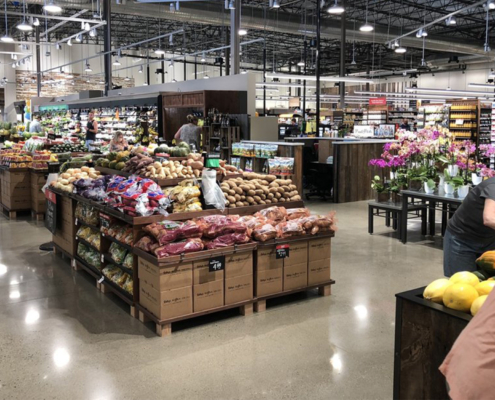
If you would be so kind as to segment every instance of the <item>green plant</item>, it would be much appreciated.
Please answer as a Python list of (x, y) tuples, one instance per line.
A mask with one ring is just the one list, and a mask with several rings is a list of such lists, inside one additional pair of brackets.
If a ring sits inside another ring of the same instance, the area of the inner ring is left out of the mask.
[(433, 190), (435, 188), (436, 184), (434, 180), (432, 179), (428, 179), (426, 182), (427, 187), (431, 190)]
[(383, 182), (382, 184), (381, 178), (377, 175), (372, 179), (371, 184), (372, 189), (376, 191), (378, 193), (382, 193), (386, 191), (387, 189), (386, 185)]
[(459, 176), (452, 177), (448, 172), (447, 168), (445, 171), (444, 169), (444, 175), (445, 183), (453, 185), (454, 188), (456, 189), (460, 187), (465, 185), (465, 182), (463, 177)]

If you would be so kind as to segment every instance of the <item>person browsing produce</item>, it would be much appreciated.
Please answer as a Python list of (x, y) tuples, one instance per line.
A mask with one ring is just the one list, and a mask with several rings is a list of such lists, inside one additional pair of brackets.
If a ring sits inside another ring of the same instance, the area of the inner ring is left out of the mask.
[(187, 118), (188, 123), (183, 125), (177, 132), (174, 137), (177, 142), (186, 142), (190, 146), (194, 146), (196, 150), (199, 150), (199, 146), (201, 133), (201, 129), (198, 125), (198, 118), (193, 115), (188, 115)]
[(41, 118), (38, 114), (33, 121), (31, 123), (29, 127), (29, 133), (41, 133), (42, 129), (40, 121), (41, 121)]
[(491, 178), (484, 181), (472, 189), (461, 205), (450, 220), (444, 238), (444, 272), (445, 276), (450, 276), (457, 272), (464, 271), (475, 271), (476, 267), (475, 260), (485, 252), (491, 250), (495, 250), (495, 178)]
[(109, 150), (110, 152), (117, 151), (123, 151), (127, 149), (128, 148), (128, 144), (126, 140), (125, 140), (122, 132), (120, 131), (116, 131), (113, 138), (112, 139), (109, 146)]
[(96, 120), (94, 118), (94, 114), (95, 113), (91, 112), (88, 115), (88, 120), (86, 128), (86, 144), (89, 149), (96, 139), (96, 135), (98, 132), (98, 124)]

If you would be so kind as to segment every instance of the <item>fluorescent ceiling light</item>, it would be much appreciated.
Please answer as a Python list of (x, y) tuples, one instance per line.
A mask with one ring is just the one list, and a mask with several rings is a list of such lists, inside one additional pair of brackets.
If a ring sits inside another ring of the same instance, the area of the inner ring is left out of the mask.
[(305, 64), (304, 60), (302, 60), (298, 62), (297, 65), (297, 66), (304, 67), (305, 65)]
[(43, 8), (46, 11), (52, 13), (59, 13), (63, 10), (62, 9), (59, 5), (55, 4), (53, 0), (49, 0), (48, 4), (44, 5)]
[(493, 84), (488, 84), (474, 83), (470, 83), (469, 82), (468, 87), (475, 87), (487, 88), (495, 90), (495, 85)]
[(328, 10), (327, 9), (328, 13), (336, 15), (344, 13), (345, 11), (344, 7), (338, 3), (338, 0), (335, 0), (335, 2)]
[[(425, 97), (425, 94), (415, 93), (393, 92), (382, 92), (360, 91), (354, 91), (355, 94), (363, 95), (380, 96), (395, 96), (410, 97), (411, 100), (421, 97)], [(428, 98), (447, 99), (456, 99), (460, 96), (448, 95), (443, 95), (427, 94)], [(474, 99), (474, 97), (469, 97), (469, 99)]]
[(407, 49), (404, 47), (401, 46), (395, 49), (396, 54), (397, 53), (401, 54), (406, 53)]
[[(304, 88), (304, 84), (292, 83), (284, 83), (274, 82), (268, 83), (256, 83), (256, 86), (264, 87), (262, 86), (271, 87), (283, 87)], [(317, 87), (312, 85), (306, 84), (306, 88), (316, 89), (315, 88)]]
[(360, 27), (360, 31), (365, 32), (370, 32), (374, 30), (374, 28), (371, 24), (367, 23), (366, 23)]
[(7, 35), (2, 36), (0, 40), (5, 43), (10, 43), (14, 41), (14, 39), (10, 36), (6, 34)]
[(406, 87), (405, 91), (409, 92), (430, 93), (450, 94), (454, 94), (472, 96), (478, 97), (483, 96), (491, 97), (495, 96), (495, 93), (475, 91), (455, 90), (438, 89), (430, 88), (416, 88)]
[[(361, 83), (367, 83), (374, 84), (373, 80), (357, 77), (337, 77), (321, 76), (319, 81), (326, 82), (338, 82)], [(269, 73), (265, 73), (266, 78), (292, 79), (297, 79), (309, 81), (315, 81), (317, 80), (316, 76), (308, 75), (295, 75), (291, 74)]]
[(154, 53), (158, 55), (162, 55), (165, 54), (165, 51), (162, 49), (159, 48), (155, 50)]

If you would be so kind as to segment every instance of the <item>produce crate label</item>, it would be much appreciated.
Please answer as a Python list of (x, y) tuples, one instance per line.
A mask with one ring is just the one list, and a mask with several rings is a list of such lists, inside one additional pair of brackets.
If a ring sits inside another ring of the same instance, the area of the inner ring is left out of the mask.
[(284, 244), (282, 245), (277, 245), (276, 248), (276, 259), (281, 259), (288, 258), (289, 256), (290, 247), (288, 244)]
[(97, 282), (101, 284), (104, 280), (104, 276), (101, 276), (100, 280), (99, 278)]
[(209, 259), (209, 272), (211, 272), (220, 271), (225, 269), (225, 256), (223, 255), (224, 256), (220, 256), (214, 257)]
[(102, 253), (101, 258), (101, 262), (104, 262), (104, 256)]

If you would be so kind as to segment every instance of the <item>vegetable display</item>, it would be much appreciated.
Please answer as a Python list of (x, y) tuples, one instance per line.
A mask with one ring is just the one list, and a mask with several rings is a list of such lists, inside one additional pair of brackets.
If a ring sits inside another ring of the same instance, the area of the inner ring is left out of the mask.
[(69, 169), (65, 172), (60, 174), (56, 181), (53, 181), (51, 184), (54, 188), (69, 192), (73, 192), (74, 188), (74, 182), (81, 179), (93, 179), (97, 178), (101, 173), (93, 168), (87, 167), (83, 167), (79, 168), (73, 168)]

